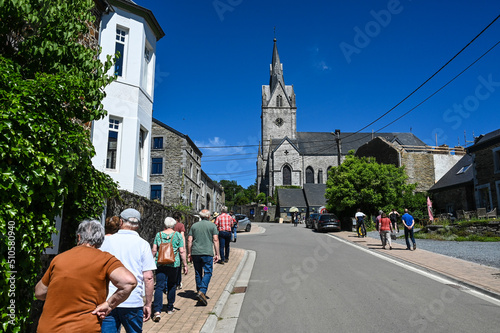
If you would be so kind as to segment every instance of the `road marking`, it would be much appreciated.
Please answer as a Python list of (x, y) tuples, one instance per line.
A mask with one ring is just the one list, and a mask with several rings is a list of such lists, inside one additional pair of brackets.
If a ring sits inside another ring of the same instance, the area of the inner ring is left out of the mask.
[(471, 295), (479, 298), (498, 306), (500, 306), (500, 300), (485, 294), (476, 290), (471, 289), (454, 281), (444, 278), (432, 273), (424, 271), (423, 270), (404, 263), (397, 260), (378, 253), (374, 251), (364, 248), (358, 245), (345, 240), (337, 236), (330, 234), (326, 235), (346, 244), (356, 248), (386, 261), (416, 273), (434, 280), (440, 283), (447, 285), (460, 285), (460, 290)]

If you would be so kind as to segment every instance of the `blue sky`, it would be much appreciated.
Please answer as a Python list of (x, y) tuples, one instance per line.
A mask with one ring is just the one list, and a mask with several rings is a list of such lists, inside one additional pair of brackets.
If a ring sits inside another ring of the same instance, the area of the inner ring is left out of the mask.
[[(343, 132), (355, 132), (366, 126), (397, 104), (439, 69), (500, 14), (500, 2), (491, 0), (434, 0), (308, 1), (214, 0), (199, 1), (134, 0), (140, 5), (152, 10), (167, 35), (157, 43), (157, 54), (154, 117), (192, 138), (199, 147), (239, 146), (227, 148), (203, 148), (202, 169), (215, 180), (231, 179), (246, 187), (254, 182), (257, 148), (260, 138), (261, 86), (269, 83), (269, 73), (274, 35), (276, 37), (286, 85), (295, 85), (298, 131), (331, 132), (338, 128)], [(429, 145), (439, 144), (464, 145), (464, 130), (468, 139), (499, 129), (500, 91), (500, 46), (497, 46), (458, 78), (406, 116), (383, 129), (384, 132), (412, 132)], [(500, 18), (451, 63), (416, 93), (379, 121), (363, 130), (367, 132), (379, 130), (427, 98), (473, 62), (500, 40)]]

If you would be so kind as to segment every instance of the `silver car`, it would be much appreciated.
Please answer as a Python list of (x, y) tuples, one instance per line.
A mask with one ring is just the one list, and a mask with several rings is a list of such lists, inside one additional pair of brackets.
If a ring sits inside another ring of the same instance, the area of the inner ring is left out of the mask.
[(235, 214), (235, 216), (234, 216), (238, 223), (238, 226), (237, 231), (243, 231), (250, 232), (251, 228), (251, 222), (246, 215), (242, 214)]

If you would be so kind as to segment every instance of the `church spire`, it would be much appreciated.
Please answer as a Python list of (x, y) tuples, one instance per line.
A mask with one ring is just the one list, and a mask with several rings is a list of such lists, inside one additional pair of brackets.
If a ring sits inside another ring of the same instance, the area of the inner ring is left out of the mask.
[(273, 48), (272, 61), (270, 73), (270, 91), (272, 95), (272, 93), (278, 84), (280, 81), (284, 89), (285, 85), (283, 75), (282, 65), (280, 61), (276, 42), (276, 38), (274, 38), (274, 44)]

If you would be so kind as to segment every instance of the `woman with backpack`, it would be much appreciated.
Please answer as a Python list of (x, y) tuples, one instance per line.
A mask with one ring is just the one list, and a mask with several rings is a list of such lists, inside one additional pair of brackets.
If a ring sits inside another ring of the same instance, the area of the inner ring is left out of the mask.
[[(161, 317), (161, 312), (163, 305), (163, 294), (165, 290), (167, 293), (167, 314), (174, 314), (174, 304), (175, 300), (178, 275), (179, 271), (181, 268), (181, 259), (183, 264), (184, 274), (188, 272), (185, 249), (182, 234), (173, 230), (173, 229), (177, 222), (173, 217), (167, 217), (164, 222), (165, 228), (164, 230), (156, 234), (152, 249), (152, 253), (157, 264), (156, 277), (156, 281), (153, 304), (153, 321), (156, 322), (160, 321)], [(170, 264), (158, 264), (158, 253), (161, 243), (171, 243), (175, 256), (175, 261)]]

